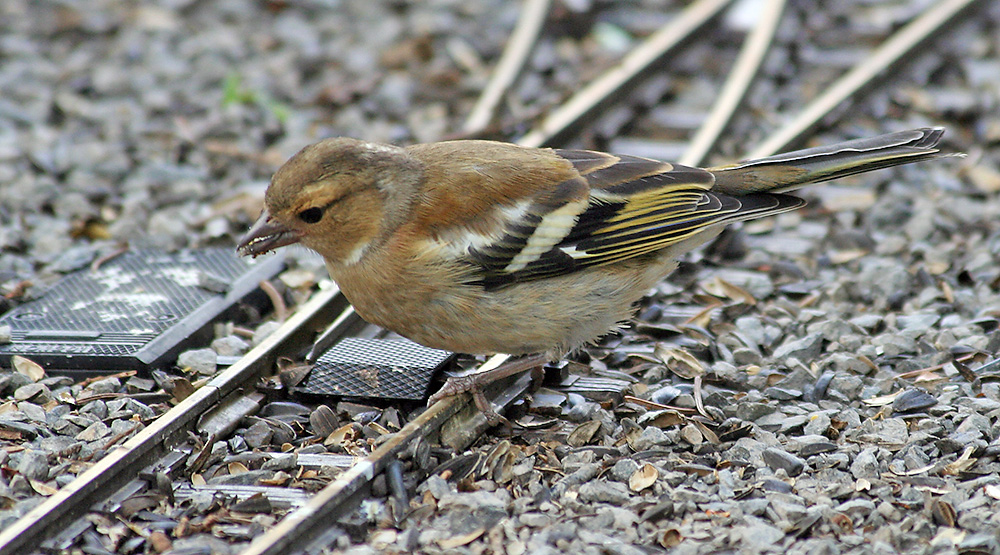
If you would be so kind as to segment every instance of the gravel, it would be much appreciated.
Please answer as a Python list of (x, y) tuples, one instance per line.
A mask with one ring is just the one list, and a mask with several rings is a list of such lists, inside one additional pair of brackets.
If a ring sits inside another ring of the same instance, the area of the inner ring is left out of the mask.
[[(407, 501), (391, 496), (384, 478), (359, 510), (330, 525), (333, 552), (508, 553), (647, 553), (669, 548), (678, 553), (1000, 553), (1000, 376), (992, 362), (1000, 349), (1000, 40), (1000, 7), (986, 5), (821, 128), (810, 145), (925, 125), (946, 125), (945, 149), (967, 151), (967, 156), (851, 178), (802, 192), (814, 202), (801, 211), (745, 225), (695, 254), (641, 306), (635, 327), (575, 356), (582, 369), (630, 377), (632, 396), (671, 407), (538, 396), (537, 413), (556, 417), (546, 429), (493, 430), (463, 453), (425, 444), (402, 457)], [(171, 248), (232, 244), (258, 214), (267, 180), (282, 161), (306, 144), (334, 134), (401, 143), (441, 140), (455, 134), (483, 87), (517, 16), (518, 2), (441, 0), (427, 3), (322, 1), (296, 3), (174, 0), (123, 7), (118, 2), (48, 3), (6, 0), (0, 11), (0, 313), (40, 295), (57, 279), (129, 244)], [(259, 343), (278, 326), (269, 320), (250, 329), (224, 324), (203, 347), (180, 354), (173, 372), (80, 379), (35, 374), (30, 367), (0, 369), (0, 527), (20, 516), (175, 403), (230, 358)], [(324, 406), (269, 400), (257, 415), (245, 418), (231, 438), (194, 438), (188, 485), (318, 490), (341, 470), (331, 462), (310, 466), (304, 456), (363, 456), (411, 416), (409, 411), (331, 402)], [(798, 2), (789, 7), (762, 76), (710, 162), (731, 162), (768, 134), (931, 1)], [(556, 3), (546, 33), (490, 132), (511, 140), (680, 9), (669, 0)], [(672, 61), (664, 78), (638, 90), (628, 102), (643, 109), (614, 111), (586, 129), (571, 145), (670, 158), (682, 152), (689, 131), (700, 122), (739, 48), (741, 18), (730, 15)], [(295, 503), (270, 494), (273, 509), (235, 514), (205, 491), (179, 503), (153, 491), (130, 528), (104, 514), (91, 513), (97, 532), (82, 540), (84, 552), (237, 552)], [(301, 300), (325, 276), (321, 261), (294, 249), (284, 283), (289, 301)], [(660, 355), (680, 348), (690, 359)]]

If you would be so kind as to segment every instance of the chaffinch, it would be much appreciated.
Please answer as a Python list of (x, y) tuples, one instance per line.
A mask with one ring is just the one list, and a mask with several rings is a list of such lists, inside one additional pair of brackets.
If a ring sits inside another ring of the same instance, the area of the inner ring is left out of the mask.
[[(814, 182), (937, 157), (942, 128), (922, 128), (706, 169), (681, 166), (650, 159), (588, 151), (522, 147), (500, 142), (466, 140), (398, 147), (346, 138), (327, 139), (302, 149), (276, 172), (266, 193), (264, 212), (238, 245), (241, 255), (258, 255), (297, 241), (322, 255), (331, 276), (362, 318), (429, 347), (473, 354), (502, 353), (532, 355), (497, 369), (490, 377), (449, 381), (431, 401), (464, 390), (476, 391), (482, 383), (553, 360), (619, 327), (633, 313), (633, 304), (676, 267), (676, 257), (715, 237), (727, 223), (764, 217), (800, 208), (806, 201), (783, 193)], [(475, 400), (489, 416), (493, 412), (478, 393)]]

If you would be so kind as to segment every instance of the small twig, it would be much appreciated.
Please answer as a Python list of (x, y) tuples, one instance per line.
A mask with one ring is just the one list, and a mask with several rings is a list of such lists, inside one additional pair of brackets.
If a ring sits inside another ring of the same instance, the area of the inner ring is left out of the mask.
[(635, 403), (648, 409), (659, 410), (673, 410), (678, 412), (689, 413), (693, 414), (698, 412), (697, 409), (693, 408), (682, 407), (667, 405), (644, 399), (628, 395), (623, 396), (623, 401)]
[[(915, 377), (925, 373), (935, 372), (945, 367), (949, 363), (942, 363), (933, 366), (922, 368), (901, 373), (893, 376), (893, 379), (903, 379)], [(955, 362), (964, 362), (974, 357), (974, 352), (969, 354), (963, 355), (955, 358)]]
[(110, 261), (119, 256), (126, 253), (130, 250), (130, 246), (126, 243), (115, 250), (94, 260), (90, 266), (90, 271), (95, 272), (105, 263)]
[[(94, 376), (82, 380), (79, 384), (84, 388), (95, 382), (111, 378), (127, 378), (135, 376), (138, 372), (135, 370), (129, 370), (127, 371), (123, 371), (115, 374)], [(95, 399), (98, 396), (94, 396)]]
[(233, 326), (232, 331), (234, 335), (242, 337), (251, 338), (255, 335), (255, 331), (251, 329), (245, 327), (239, 326)]
[(702, 375), (696, 375), (693, 379), (693, 396), (698, 413), (710, 420), (714, 421), (714, 419), (709, 415), (705, 409), (702, 394)]
[(266, 280), (262, 280), (259, 284), (260, 289), (265, 292), (271, 302), (274, 309), (277, 321), (282, 322), (286, 320), (288, 313), (287, 305), (286, 305), (282, 296), (270, 282)]

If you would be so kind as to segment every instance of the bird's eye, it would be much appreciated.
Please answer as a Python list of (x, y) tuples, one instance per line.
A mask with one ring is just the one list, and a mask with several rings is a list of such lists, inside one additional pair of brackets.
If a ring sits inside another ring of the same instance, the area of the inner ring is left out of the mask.
[(322, 219), (323, 211), (320, 207), (312, 207), (303, 210), (298, 213), (298, 218), (308, 224), (313, 224), (318, 222)]

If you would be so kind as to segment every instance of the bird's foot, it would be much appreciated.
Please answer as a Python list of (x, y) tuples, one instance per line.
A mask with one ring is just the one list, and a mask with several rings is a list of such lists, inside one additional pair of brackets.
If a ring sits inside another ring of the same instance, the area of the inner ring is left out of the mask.
[(492, 405), (483, 392), (483, 387), (496, 381), (515, 374), (541, 367), (549, 360), (545, 355), (533, 355), (508, 361), (493, 369), (477, 373), (450, 377), (441, 388), (428, 399), (428, 407), (445, 398), (463, 393), (470, 393), (478, 409), (486, 418), (490, 425), (504, 424), (510, 427), (510, 422), (495, 411)]
[(468, 392), (471, 395), (478, 409), (486, 418), (491, 427), (499, 424), (510, 424), (507, 419), (495, 411), (481, 388), (492, 380), (483, 381), (478, 378), (490, 372), (485, 373), (450, 377), (440, 389), (428, 399), (428, 407), (445, 398)]

